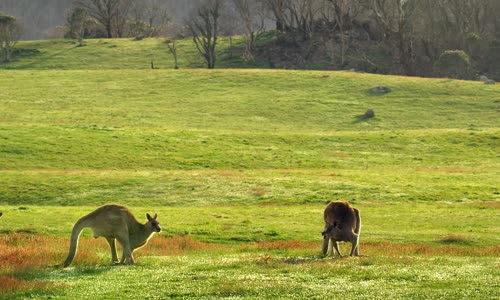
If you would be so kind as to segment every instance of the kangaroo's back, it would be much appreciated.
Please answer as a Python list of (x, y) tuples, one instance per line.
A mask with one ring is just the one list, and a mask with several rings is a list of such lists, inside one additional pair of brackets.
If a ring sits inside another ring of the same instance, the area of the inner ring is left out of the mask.
[(91, 213), (86, 216), (86, 218), (92, 219), (92, 225), (89, 227), (92, 227), (95, 236), (102, 235), (107, 235), (105, 234), (97, 234), (100, 233), (114, 233), (131, 228), (135, 226), (139, 223), (135, 217), (126, 207), (114, 204), (109, 204), (100, 207)]
[(345, 202), (332, 202), (325, 208), (324, 215), (324, 222), (334, 227), (345, 227), (355, 229), (357, 225), (357, 221), (355, 209), (351, 207), (349, 203)]

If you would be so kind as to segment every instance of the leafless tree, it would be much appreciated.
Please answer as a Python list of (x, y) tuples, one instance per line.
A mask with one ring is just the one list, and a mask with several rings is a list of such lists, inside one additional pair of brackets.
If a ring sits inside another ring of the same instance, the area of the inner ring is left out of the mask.
[(289, 0), (260, 0), (271, 12), (273, 18), (276, 24), (276, 30), (283, 31), (290, 28), (291, 22), (291, 18), (287, 9)]
[(165, 41), (170, 53), (171, 53), (174, 60), (174, 69), (179, 69), (177, 55), (176, 39), (174, 38), (175, 39)]
[(415, 16), (418, 1), (400, 0), (372, 0), (370, 5), (375, 16), (380, 29), (381, 29), (387, 42), (396, 50), (395, 56), (401, 67), (404, 74), (412, 76), (416, 75), (415, 56), (415, 51), (414, 47), (415, 41), (413, 17)]
[(223, 8), (223, 0), (208, 0), (203, 2), (188, 22), (188, 26), (190, 30), (197, 49), (204, 58), (209, 69), (213, 69), (215, 67), (216, 59), (216, 46), (218, 41), (220, 16)]
[(234, 5), (239, 16), (244, 29), (245, 47), (243, 55), (243, 59), (250, 61), (254, 60), (254, 53), (257, 39), (260, 37), (264, 30), (264, 25), (265, 17), (264, 13), (263, 4), (259, 2), (255, 1), (245, 0), (233, 0)]
[[(323, 10), (323, 18), (325, 22), (331, 31), (332, 32), (339, 32), (340, 48), (340, 65), (344, 65), (345, 61), (345, 57), (348, 50), (350, 46), (351, 36), (348, 32), (348, 28), (352, 28), (352, 22), (356, 16), (359, 11), (357, 4), (352, 1), (348, 0), (326, 0), (328, 7)], [(327, 16), (326, 12), (330, 13)]]
[(125, 28), (132, 1), (130, 0), (77, 0), (76, 2), (77, 6), (86, 9), (89, 15), (92, 17), (104, 27), (108, 38), (117, 37), (123, 37), (125, 33)]
[(78, 40), (80, 46), (83, 46), (83, 40), (85, 33), (85, 26), (87, 19), (88, 15), (86, 10), (77, 6), (75, 9), (70, 12), (66, 19), (66, 26), (68, 30), (68, 35), (72, 38), (74, 38)]
[(166, 2), (161, 0), (143, 0), (143, 1), (132, 2), (131, 14), (132, 16), (131, 35), (147, 37), (151, 37), (158, 36), (163, 29), (167, 26), (170, 19), (168, 11), (166, 7)]
[(11, 57), (12, 50), (20, 38), (22, 34), (22, 25), (17, 21), (15, 17), (14, 17), (0, 13), (0, 49), (2, 52), (2, 62), (9, 62)]

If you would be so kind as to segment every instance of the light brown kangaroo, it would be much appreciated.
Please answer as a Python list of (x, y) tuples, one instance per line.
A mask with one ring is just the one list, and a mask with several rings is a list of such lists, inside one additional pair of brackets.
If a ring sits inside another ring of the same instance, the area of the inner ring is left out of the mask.
[(350, 242), (352, 245), (350, 256), (359, 256), (359, 238), (361, 226), (361, 221), (359, 211), (358, 209), (354, 208), (347, 202), (332, 202), (325, 208), (324, 215), (325, 227), (322, 233), (323, 237), (323, 242), (322, 251), (323, 255), (327, 255), (328, 246), (330, 241), (330, 254), (334, 256), (334, 248), (340, 257), (342, 255), (338, 247), (338, 241)]
[(112, 262), (117, 263), (118, 259), (115, 242), (117, 239), (123, 248), (123, 255), (120, 263), (130, 264), (134, 264), (133, 251), (145, 245), (155, 232), (160, 232), (161, 229), (157, 220), (157, 214), (153, 217), (146, 213), (148, 221), (144, 224), (139, 223), (132, 213), (126, 207), (114, 204), (109, 204), (99, 207), (94, 211), (78, 220), (74, 225), (71, 236), (69, 253), (64, 263), (64, 267), (69, 266), (73, 260), (77, 250), (79, 235), (84, 228), (89, 227), (93, 230), (93, 234), (94, 238), (102, 237), (106, 238), (111, 248)]

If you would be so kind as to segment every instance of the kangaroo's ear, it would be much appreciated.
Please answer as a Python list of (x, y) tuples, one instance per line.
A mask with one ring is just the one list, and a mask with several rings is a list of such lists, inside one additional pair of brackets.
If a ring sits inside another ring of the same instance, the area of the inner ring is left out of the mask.
[(150, 215), (149, 214), (149, 213), (146, 214), (148, 221), (151, 221), (152, 219)]
[(155, 212), (155, 216), (152, 218), (156, 220), (157, 218), (157, 214)]

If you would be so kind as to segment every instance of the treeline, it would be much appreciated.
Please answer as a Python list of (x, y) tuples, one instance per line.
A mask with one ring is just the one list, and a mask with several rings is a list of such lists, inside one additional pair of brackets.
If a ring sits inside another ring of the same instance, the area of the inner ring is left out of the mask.
[(302, 0), (262, 0), (276, 22), (276, 27), (281, 34), (276, 44), (286, 46), (288, 51), (280, 51), (285, 55), (296, 58), (297, 64), (315, 63), (314, 58), (327, 57), (333, 68), (341, 69), (354, 68), (377, 73), (392, 73), (413, 76), (443, 76), (468, 79), (475, 78), (479, 74), (486, 74), (500, 80), (500, 1), (495, 0)]
[[(245, 43), (240, 55), (247, 60), (267, 60), (270, 67), (293, 68), (353, 69), (376, 73), (388, 73), (415, 76), (443, 76), (468, 79), (475, 78), (481, 73), (500, 81), (500, 1), (496, 0), (255, 0), (81, 0), (40, 0), (36, 1), (4, 0), (0, 5), (0, 10), (10, 5), (26, 14), (30, 11), (38, 11), (41, 18), (48, 18), (60, 20), (49, 32), (50, 37), (68, 37), (80, 39), (99, 37), (132, 37), (139, 39), (152, 36), (169, 37), (170, 43), (180, 36), (190, 36), (210, 68), (216, 67), (218, 36), (244, 35)], [(263, 33), (271, 31), (272, 35)]]

